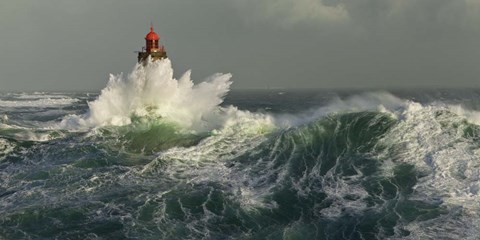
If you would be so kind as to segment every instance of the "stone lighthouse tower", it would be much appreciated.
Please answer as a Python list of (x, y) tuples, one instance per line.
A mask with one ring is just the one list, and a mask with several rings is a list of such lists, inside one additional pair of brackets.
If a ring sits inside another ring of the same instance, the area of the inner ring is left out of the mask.
[(142, 52), (138, 52), (138, 62), (145, 62), (148, 58), (148, 56), (151, 56), (153, 62), (154, 61), (160, 59), (167, 58), (166, 52), (164, 46), (159, 44), (160, 37), (159, 36), (154, 30), (153, 25), (151, 25), (150, 30), (150, 32), (146, 35), (145, 39), (146, 41), (146, 46), (142, 48)]

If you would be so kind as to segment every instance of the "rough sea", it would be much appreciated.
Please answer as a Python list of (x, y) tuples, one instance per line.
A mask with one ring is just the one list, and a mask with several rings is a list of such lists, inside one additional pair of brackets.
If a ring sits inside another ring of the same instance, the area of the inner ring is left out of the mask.
[(45, 92), (0, 94), (0, 239), (368, 239), (480, 239), (480, 90), (404, 90), (388, 91), (280, 90), (230, 91), (230, 74), (216, 74), (196, 85), (191, 82), (189, 72), (174, 80), (170, 61), (166, 59), (145, 65), (137, 65), (128, 76), (112, 75), (106, 87), (99, 93), (65, 93)]

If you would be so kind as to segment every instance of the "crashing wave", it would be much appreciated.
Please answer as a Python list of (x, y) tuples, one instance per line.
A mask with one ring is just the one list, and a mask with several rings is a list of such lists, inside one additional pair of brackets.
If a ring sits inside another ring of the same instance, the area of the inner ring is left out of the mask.
[(121, 75), (110, 75), (110, 80), (97, 99), (89, 104), (90, 109), (87, 115), (82, 117), (71, 116), (63, 120), (63, 125), (71, 127), (85, 126), (89, 127), (108, 126), (122, 126), (132, 124), (132, 117), (151, 117), (164, 118), (186, 128), (194, 130), (203, 130), (211, 128), (215, 121), (214, 115), (218, 112), (218, 107), (229, 90), (231, 83), (231, 74), (214, 74), (205, 81), (195, 85), (190, 78), (191, 71), (187, 71), (178, 81), (173, 78), (173, 70), (169, 58), (158, 61), (150, 62), (146, 65), (137, 64), (131, 74), (126, 78)]

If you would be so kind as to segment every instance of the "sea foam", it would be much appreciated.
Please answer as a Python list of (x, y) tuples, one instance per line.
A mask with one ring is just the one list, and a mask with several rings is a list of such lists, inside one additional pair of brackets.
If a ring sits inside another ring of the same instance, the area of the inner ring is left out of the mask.
[(187, 71), (178, 81), (174, 78), (170, 59), (163, 59), (155, 62), (150, 61), (146, 64), (137, 64), (132, 72), (125, 78), (123, 74), (115, 75), (111, 74), (107, 85), (96, 100), (88, 103), (89, 107), (89, 112), (83, 116), (68, 116), (61, 123), (68, 128), (108, 126), (121, 126), (130, 124), (133, 118), (138, 117), (142, 118), (146, 117), (161, 118), (175, 123), (184, 128), (200, 131), (211, 126), (207, 126), (215, 121), (206, 121), (217, 113), (219, 104), (223, 103), (223, 97), (228, 93), (231, 83), (231, 74), (215, 74), (198, 84), (194, 84), (190, 77), (192, 71)]

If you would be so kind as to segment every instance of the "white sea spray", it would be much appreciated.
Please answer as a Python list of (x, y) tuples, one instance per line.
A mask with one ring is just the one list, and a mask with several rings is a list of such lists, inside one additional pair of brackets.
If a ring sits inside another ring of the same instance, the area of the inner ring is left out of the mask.
[(210, 127), (215, 123), (207, 123), (206, 119), (212, 120), (212, 115), (217, 113), (219, 104), (223, 103), (223, 97), (228, 93), (231, 83), (231, 74), (215, 74), (198, 84), (194, 84), (190, 77), (191, 72), (187, 71), (178, 81), (173, 76), (173, 70), (169, 58), (144, 64), (137, 64), (131, 74), (126, 77), (122, 74), (116, 75), (111, 74), (109, 82), (96, 100), (88, 103), (89, 107), (88, 113), (83, 116), (69, 116), (64, 119), (63, 125), (69, 128), (107, 126), (107, 125), (120, 126), (131, 124), (133, 116), (141, 117), (145, 116), (163, 118), (176, 123), (185, 128), (196, 130), (203, 130)]

